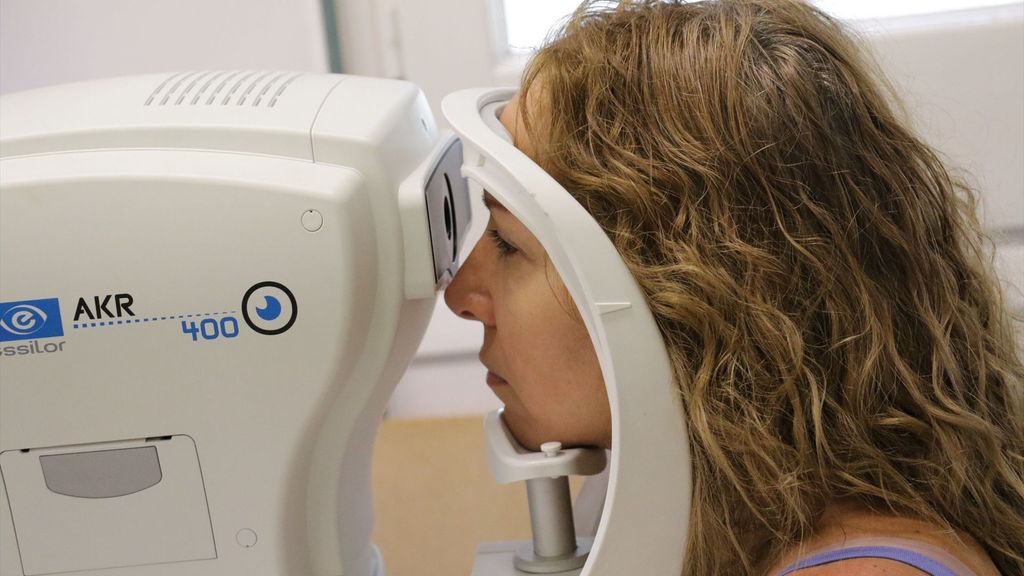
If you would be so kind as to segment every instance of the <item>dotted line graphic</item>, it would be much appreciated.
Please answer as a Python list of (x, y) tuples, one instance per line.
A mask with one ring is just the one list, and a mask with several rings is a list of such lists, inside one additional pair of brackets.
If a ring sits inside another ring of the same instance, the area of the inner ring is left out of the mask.
[(238, 314), (237, 310), (229, 311), (201, 313), (146, 317), (101, 321), (95, 321), (76, 323), (73, 324), (73, 329), (82, 329), (104, 327), (111, 327), (121, 325), (131, 325), (172, 320), (179, 320), (189, 318), (199, 318), (232, 314)]

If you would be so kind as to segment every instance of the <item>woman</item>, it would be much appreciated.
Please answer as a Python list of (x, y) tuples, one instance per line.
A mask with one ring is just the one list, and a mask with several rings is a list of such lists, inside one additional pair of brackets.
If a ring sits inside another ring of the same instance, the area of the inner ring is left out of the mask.
[[(888, 94), (838, 23), (806, 4), (775, 0), (728, 0), (717, 2), (630, 2), (611, 9), (584, 5), (529, 64), (518, 96), (500, 117), (520, 148), (562, 184), (603, 226), (644, 291), (667, 344), (688, 420), (694, 463), (694, 498), (685, 574), (791, 574), (799, 576), (851, 574), (1024, 574), (1024, 372), (993, 276), (982, 264), (985, 249), (969, 193), (894, 112)], [(608, 401), (588, 335), (535, 237), (491, 199), (487, 238), (477, 245), (446, 292), (447, 304), (458, 314), (484, 323), (483, 359), (489, 384), (506, 406), (506, 423), (525, 445), (557, 437), (567, 443), (611, 447)], [(817, 554), (845, 547), (851, 556)]]

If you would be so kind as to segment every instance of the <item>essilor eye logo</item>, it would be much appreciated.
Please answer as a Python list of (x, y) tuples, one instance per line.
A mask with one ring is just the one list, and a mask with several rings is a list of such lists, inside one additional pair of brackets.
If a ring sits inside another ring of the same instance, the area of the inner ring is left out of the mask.
[(289, 289), (280, 283), (269, 281), (265, 281), (254, 285), (245, 293), (242, 303), (242, 311), (243, 317), (249, 327), (260, 334), (271, 335), (281, 334), (289, 329), (295, 322), (297, 315), (297, 305), (295, 297)]
[(280, 316), (282, 310), (282, 306), (280, 302), (276, 297), (268, 295), (263, 296), (266, 305), (262, 308), (257, 305), (256, 310), (257, 314), (262, 321), (272, 321), (276, 319)]
[(18, 305), (8, 310), (0, 321), (0, 328), (1, 328), (13, 334), (23, 336), (28, 336), (41, 329), (45, 324), (47, 317), (44, 311), (34, 306), (28, 305)]
[(0, 302), (0, 341), (10, 341), (34, 338), (46, 338), (63, 336), (63, 330), (58, 299), (57, 298), (11, 302)]

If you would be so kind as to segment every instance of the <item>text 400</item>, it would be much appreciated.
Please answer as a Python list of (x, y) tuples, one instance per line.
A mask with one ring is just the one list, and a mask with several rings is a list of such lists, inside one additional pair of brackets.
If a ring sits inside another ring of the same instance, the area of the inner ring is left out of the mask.
[(204, 319), (197, 325), (195, 321), (182, 321), (182, 330), (184, 334), (191, 335), (193, 341), (197, 341), (201, 337), (205, 340), (213, 340), (221, 337), (228, 338), (233, 338), (237, 336), (239, 332), (238, 322), (234, 317), (228, 316), (220, 319), (219, 322), (215, 319), (211, 318)]

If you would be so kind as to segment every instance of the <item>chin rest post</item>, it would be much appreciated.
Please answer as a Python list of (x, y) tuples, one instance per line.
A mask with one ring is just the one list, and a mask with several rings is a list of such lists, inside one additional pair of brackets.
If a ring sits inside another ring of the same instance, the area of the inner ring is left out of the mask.
[(526, 481), (531, 523), (532, 541), (519, 548), (515, 554), (514, 565), (517, 570), (530, 573), (550, 574), (579, 569), (585, 564), (591, 545), (589, 540), (576, 540), (568, 475), (595, 475), (604, 470), (607, 460), (604, 449), (588, 448), (563, 449), (560, 442), (546, 442), (541, 447), (541, 452), (533, 452), (522, 447), (504, 424), (499, 410), (486, 415), (485, 430), (488, 449), (488, 462), (492, 475), (500, 483)]

